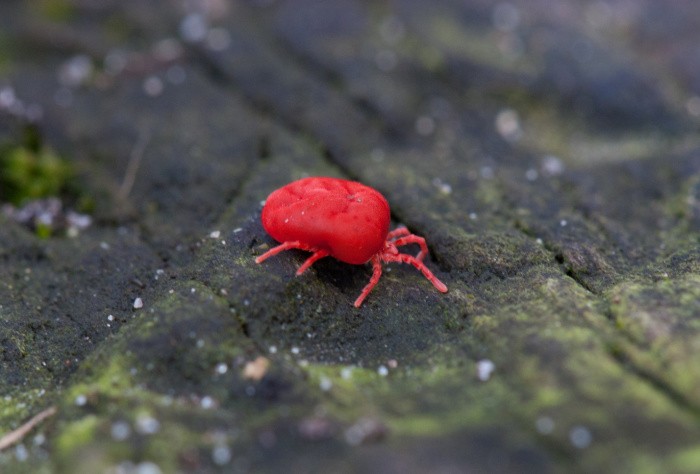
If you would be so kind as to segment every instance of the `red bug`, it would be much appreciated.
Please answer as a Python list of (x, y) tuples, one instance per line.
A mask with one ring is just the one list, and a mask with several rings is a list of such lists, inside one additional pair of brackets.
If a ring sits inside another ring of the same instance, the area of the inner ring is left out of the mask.
[[(354, 303), (354, 307), (359, 307), (380, 279), (382, 272), (382, 262), (399, 262), (413, 265), (441, 292), (447, 292), (447, 288), (422, 262), (429, 252), (424, 238), (410, 233), (407, 228), (401, 227), (389, 232), (390, 210), (386, 199), (377, 191), (358, 182), (328, 177), (309, 177), (292, 182), (272, 192), (266, 201), (262, 211), (262, 225), (273, 238), (282, 243), (256, 258), (256, 264), (287, 249), (300, 249), (314, 253), (297, 269), (296, 275), (300, 275), (319, 259), (329, 256), (350, 264), (362, 264), (372, 261), (373, 273), (370, 280)], [(418, 244), (421, 250), (415, 257), (398, 251), (398, 247), (410, 244)]]

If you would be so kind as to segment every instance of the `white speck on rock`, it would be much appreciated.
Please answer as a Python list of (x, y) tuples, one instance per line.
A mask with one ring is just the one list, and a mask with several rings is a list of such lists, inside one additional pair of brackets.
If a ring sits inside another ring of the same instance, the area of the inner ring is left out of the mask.
[(131, 433), (131, 429), (128, 423), (124, 421), (118, 421), (113, 423), (110, 430), (112, 438), (117, 441), (121, 441), (125, 440), (129, 437)]
[(692, 116), (696, 117), (700, 117), (700, 96), (691, 96), (686, 102), (686, 108), (688, 113)]
[(495, 124), (497, 132), (507, 141), (515, 141), (522, 137), (523, 131), (520, 124), (520, 120), (517, 112), (511, 109), (504, 109), (497, 114)]
[(345, 439), (348, 444), (355, 446), (371, 441), (379, 440), (386, 436), (388, 429), (381, 421), (370, 417), (366, 417), (360, 419), (346, 430), (344, 434)]
[(149, 96), (154, 97), (159, 95), (163, 92), (164, 86), (163, 81), (159, 77), (155, 76), (148, 76), (143, 82), (143, 89), (145, 93)]
[(141, 434), (148, 434), (146, 435), (154, 434), (159, 431), (160, 426), (160, 422), (152, 416), (148, 415), (144, 415), (137, 418), (135, 427), (137, 432)]
[(352, 376), (353, 372), (353, 367), (348, 366), (341, 369), (340, 375), (343, 380), (348, 380), (353, 377)]
[(158, 465), (152, 462), (148, 461), (144, 461), (136, 465), (132, 472), (135, 474), (162, 474), (162, 471)]
[(547, 416), (543, 416), (538, 418), (535, 422), (535, 426), (537, 431), (541, 434), (545, 435), (550, 434), (554, 431), (555, 424), (553, 419)]
[(491, 375), (495, 369), (495, 364), (491, 360), (487, 359), (481, 359), (476, 364), (477, 372), (477, 376), (480, 381), (488, 381)]
[(323, 376), (320, 378), (319, 385), (320, 389), (325, 392), (330, 390), (332, 388), (333, 384), (330, 378)]
[(450, 184), (444, 182), (439, 178), (434, 178), (432, 182), (434, 186), (436, 186), (441, 193), (445, 195), (448, 195), (452, 193), (452, 188)]
[(543, 158), (541, 167), (544, 174), (548, 176), (556, 176), (561, 174), (564, 170), (564, 165), (562, 161), (557, 157), (552, 155), (548, 155)]
[(210, 409), (214, 407), (215, 403), (213, 398), (209, 396), (203, 396), (200, 402), (200, 406), (204, 409)]
[(29, 456), (29, 453), (26, 447), (22, 442), (15, 447), (15, 456), (18, 461), (22, 462), (27, 460)]
[(592, 435), (589, 429), (580, 425), (572, 427), (569, 433), (569, 438), (573, 446), (580, 449), (583, 449), (588, 447), (592, 441)]
[(204, 15), (197, 13), (192, 13), (184, 18), (180, 24), (180, 35), (184, 41), (193, 43), (201, 41), (206, 38), (209, 28), (208, 23)]
[(232, 457), (230, 448), (228, 446), (221, 444), (214, 447), (212, 451), (212, 459), (216, 465), (223, 465), (227, 464), (231, 461)]
[(75, 87), (79, 86), (87, 81), (93, 73), (93, 64), (92, 59), (88, 56), (83, 54), (74, 56), (61, 65), (59, 69), (58, 78), (61, 85), (68, 87)]

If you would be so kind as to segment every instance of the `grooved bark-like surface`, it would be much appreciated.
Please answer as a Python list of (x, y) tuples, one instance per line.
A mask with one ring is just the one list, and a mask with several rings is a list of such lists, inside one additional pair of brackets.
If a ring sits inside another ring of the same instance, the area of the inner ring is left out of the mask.
[[(700, 138), (700, 4), (668, 1), (375, 1), (341, 0), (157, 1), (11, 0), (0, 3), (0, 154), (21, 146), (32, 122), (41, 143), (70, 163), (94, 223), (73, 238), (56, 233), (46, 239), (0, 212), (0, 438), (51, 405), (58, 409), (18, 444), (0, 453), (1, 472), (365, 472), (700, 472)], [(380, 191), (390, 203), (393, 221), (426, 238), (431, 254), (425, 263), (450, 289), (442, 295), (412, 266), (391, 264), (360, 310), (351, 306), (372, 270), (322, 258), (299, 278), (293, 273), (310, 254), (289, 250), (256, 266), (253, 259), (275, 244), (260, 225), (261, 203), (273, 189), (305, 176), (334, 176), (360, 181)]]

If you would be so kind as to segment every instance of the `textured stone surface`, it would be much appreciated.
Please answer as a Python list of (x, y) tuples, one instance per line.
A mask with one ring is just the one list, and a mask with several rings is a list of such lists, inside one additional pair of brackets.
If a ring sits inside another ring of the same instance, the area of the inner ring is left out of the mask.
[[(70, 163), (79, 191), (62, 197), (67, 207), (84, 205), (93, 225), (71, 237), (57, 232), (47, 238), (0, 214), (0, 437), (51, 405), (58, 409), (18, 444), (0, 452), (1, 472), (130, 472), (155, 467), (164, 472), (699, 472), (700, 468), (700, 375), (695, 358), (700, 346), (700, 148), (696, 131), (700, 122), (700, 7), (693, 2), (623, 1), (417, 1), (377, 2), (345, 0), (142, 2), (138, 1), (12, 0), (0, 4), (0, 150), (26, 146), (25, 132), (35, 125), (41, 143)], [(252, 259), (274, 244), (259, 224), (261, 202), (275, 188), (309, 174), (357, 179), (381, 191), (392, 205), (392, 220), (427, 238), (432, 255), (427, 264), (451, 290), (441, 295), (413, 268), (391, 265), (360, 310), (351, 306), (371, 270), (323, 258), (301, 277), (293, 276), (306, 254), (288, 251), (257, 266)]]

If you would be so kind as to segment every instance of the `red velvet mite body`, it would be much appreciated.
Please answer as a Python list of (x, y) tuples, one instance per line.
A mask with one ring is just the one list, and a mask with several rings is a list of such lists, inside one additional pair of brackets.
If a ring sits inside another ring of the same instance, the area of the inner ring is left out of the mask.
[[(363, 264), (371, 261), (373, 265), (373, 276), (353, 305), (358, 308), (378, 281), (382, 272), (382, 262), (400, 262), (414, 265), (440, 292), (446, 292), (447, 288), (422, 262), (428, 252), (424, 238), (409, 233), (408, 228), (400, 227), (389, 233), (390, 210), (386, 199), (377, 191), (358, 182), (328, 177), (310, 177), (295, 181), (272, 192), (266, 201), (262, 213), (262, 225), (273, 238), (282, 243), (254, 259), (258, 263), (287, 249), (300, 249), (314, 253), (298, 268), (297, 275), (301, 274), (320, 258), (331, 256), (343, 262), (354, 264)], [(421, 250), (416, 257), (398, 252), (398, 247), (409, 244), (418, 244)]]

